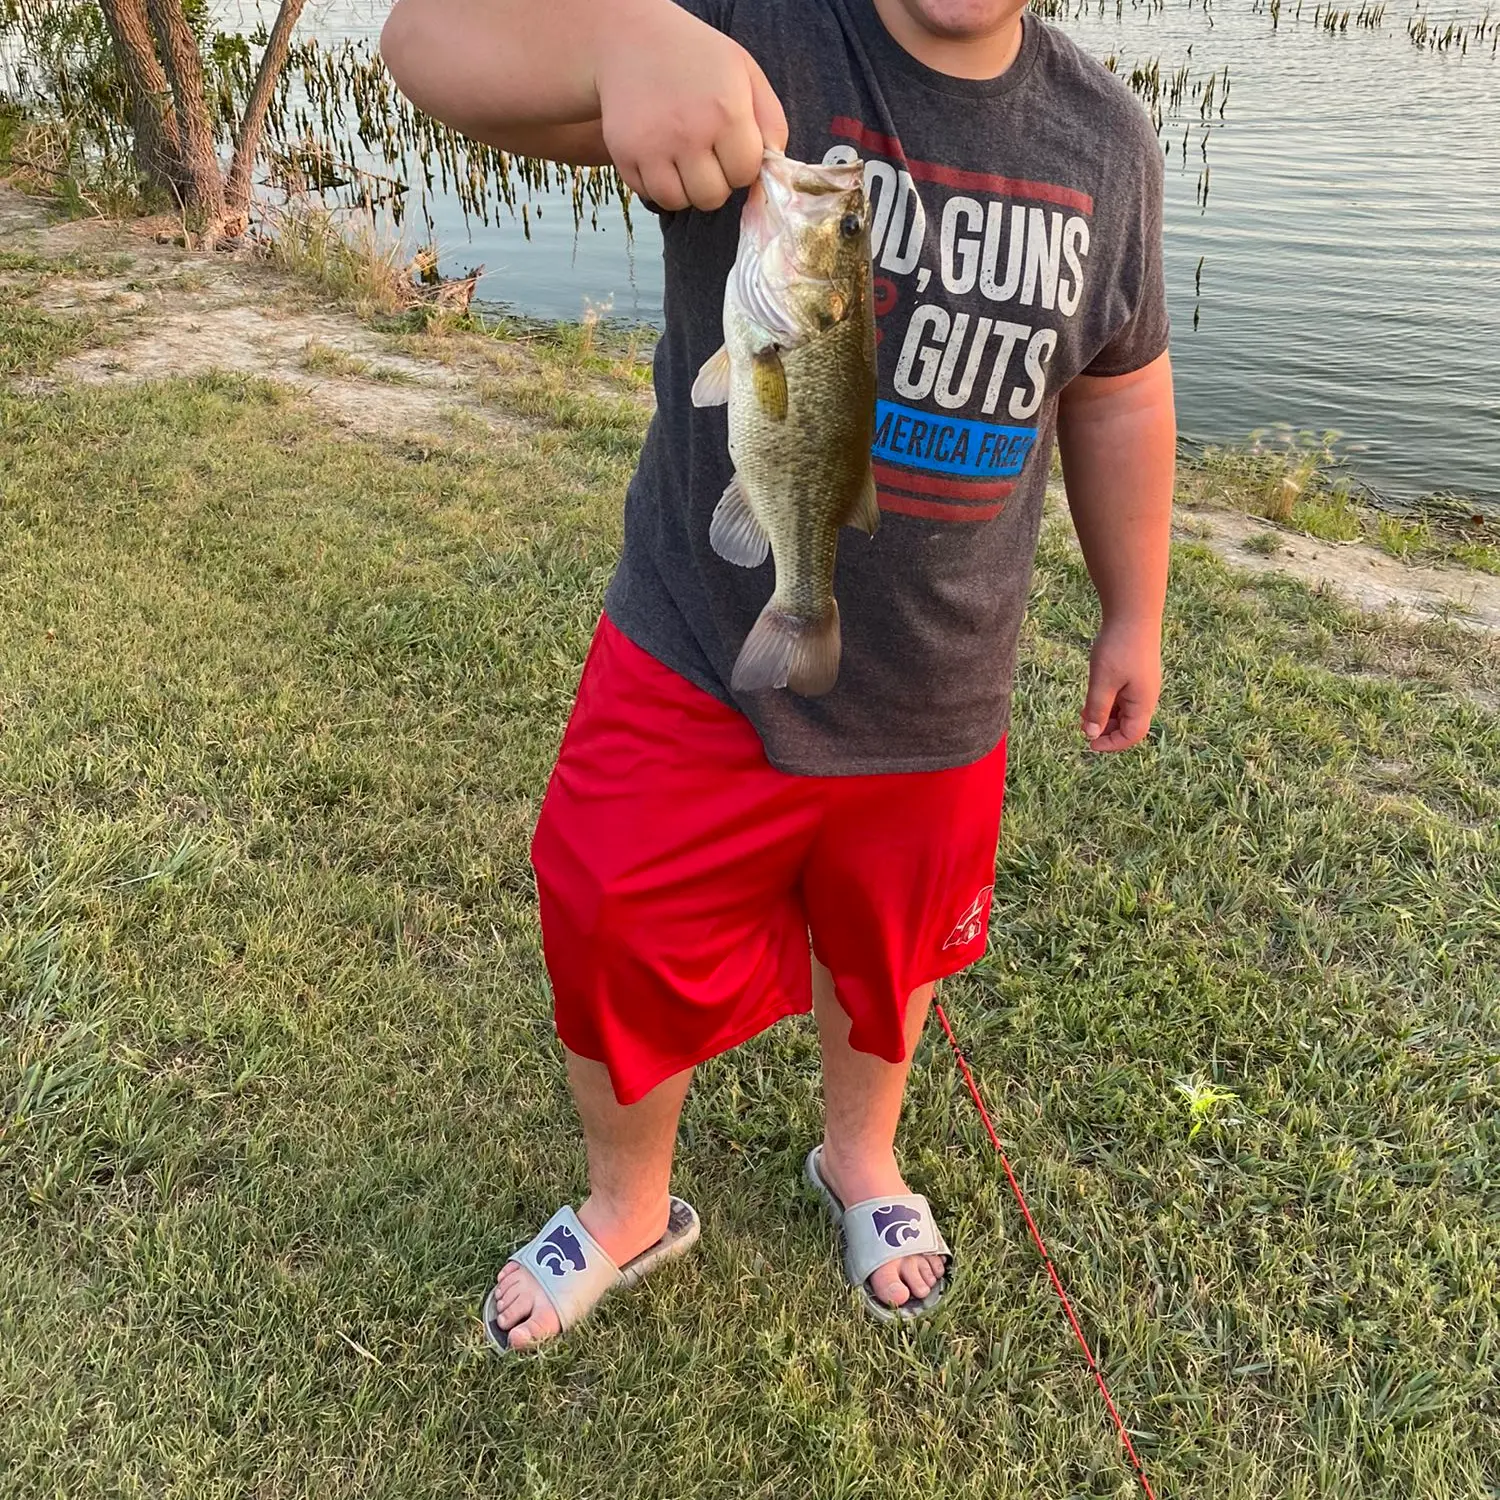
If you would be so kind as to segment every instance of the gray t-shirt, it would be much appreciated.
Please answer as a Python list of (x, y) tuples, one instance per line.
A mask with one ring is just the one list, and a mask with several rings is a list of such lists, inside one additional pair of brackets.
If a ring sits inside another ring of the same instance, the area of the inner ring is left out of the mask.
[(809, 162), (864, 157), (870, 203), (879, 353), (879, 400), (873, 458), (883, 520), (873, 540), (848, 530), (841, 537), (835, 586), (842, 617), (843, 661), (834, 691), (814, 700), (773, 689), (737, 698), (728, 687), (735, 656), (773, 587), (772, 563), (745, 570), (721, 560), (709, 545), (709, 518), (730, 476), (725, 408), (694, 409), (688, 395), (697, 370), (722, 341), (722, 289), (736, 253), (742, 193), (717, 213), (664, 213), (665, 326), (653, 367), (658, 407), (626, 500), (624, 552), (606, 598), (606, 613), (626, 635), (669, 667), (749, 716), (773, 764), (792, 773), (827, 775), (921, 771), (969, 763), (994, 748), (1007, 725), (1015, 658), (1053, 449), (1058, 392), (1077, 375), (1127, 374), (1161, 355), (1169, 338), (1161, 262), (1162, 154), (1150, 121), (1124, 85), (1065, 36), (1027, 13), (1017, 60), (996, 80), (961, 80), (927, 69), (889, 37), (870, 0), (678, 0), (744, 45), (766, 71), (789, 116), (789, 155)]

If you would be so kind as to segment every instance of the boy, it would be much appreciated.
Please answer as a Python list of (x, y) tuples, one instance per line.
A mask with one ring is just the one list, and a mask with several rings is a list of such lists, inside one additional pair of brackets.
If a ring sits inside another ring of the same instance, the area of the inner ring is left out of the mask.
[[(1161, 264), (1161, 154), (1149, 122), (1120, 82), (1012, 0), (397, 0), (381, 45), (398, 85), (420, 106), (475, 137), (517, 152), (617, 168), (663, 217), (666, 326), (654, 361), (658, 408), (627, 498), (625, 542), (532, 846), (558, 1027), (587, 1146), (591, 1195), (576, 1213), (564, 1207), (501, 1272), (484, 1312), (498, 1347), (529, 1348), (571, 1326), (611, 1287), (631, 1282), (696, 1239), (697, 1216), (668, 1190), (677, 1120), (694, 1065), (794, 1012), (815, 1011), (822, 1048), (826, 1127), (806, 1169), (843, 1231), (846, 1273), (877, 1317), (918, 1317), (942, 1299), (952, 1260), (924, 1198), (907, 1193), (893, 1149), (909, 1061), (937, 981), (984, 951), (1002, 795), (1011, 677), (1055, 434), (1060, 445), (1070, 506), (1103, 612), (1080, 723), (1092, 750), (1120, 751), (1144, 737), (1158, 698), (1175, 428)], [(826, 697), (730, 692), (731, 665), (769, 590), (769, 570), (730, 567), (708, 545), (709, 517), (730, 476), (724, 409), (691, 406), (693, 376), (722, 340), (720, 313), (743, 198), (768, 146), (812, 163), (865, 159), (880, 351), (874, 466), (883, 521), (872, 542), (845, 533), (836, 582), (845, 648), (838, 683)]]

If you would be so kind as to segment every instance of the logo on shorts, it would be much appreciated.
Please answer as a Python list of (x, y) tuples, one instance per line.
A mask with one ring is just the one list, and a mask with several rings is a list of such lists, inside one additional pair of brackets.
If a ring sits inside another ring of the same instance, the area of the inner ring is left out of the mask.
[(872, 1224), (877, 1235), (889, 1246), (896, 1248), (919, 1237), (921, 1216), (917, 1210), (903, 1205), (891, 1205), (873, 1209), (872, 1214)]
[(569, 1227), (559, 1225), (538, 1247), (536, 1255), (537, 1262), (554, 1276), (561, 1277), (567, 1274), (569, 1267), (580, 1272), (586, 1269), (587, 1262), (577, 1238)]
[(959, 919), (952, 932), (943, 945), (944, 949), (968, 946), (979, 940), (986, 930), (994, 885), (990, 885), (981, 889), (969, 907)]

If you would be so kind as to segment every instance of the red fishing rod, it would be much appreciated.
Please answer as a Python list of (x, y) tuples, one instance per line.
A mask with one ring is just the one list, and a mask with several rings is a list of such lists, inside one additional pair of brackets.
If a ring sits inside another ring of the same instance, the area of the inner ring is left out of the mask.
[(978, 1089), (967, 1061), (941, 1004), (935, 1001), (934, 1008), (963, 1077), (1002, 1165), (1027, 1226), (1117, 1431), (1135, 1474), (1148, 1500), (1156, 1500), (1156, 1496), (1109, 1390), (1101, 1368), (1097, 1362), (1032, 1214)]

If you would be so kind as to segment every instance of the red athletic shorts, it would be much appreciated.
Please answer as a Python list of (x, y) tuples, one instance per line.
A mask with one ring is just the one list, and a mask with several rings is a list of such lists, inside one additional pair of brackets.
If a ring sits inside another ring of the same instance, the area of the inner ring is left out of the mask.
[(594, 638), (533, 841), (545, 956), (553, 986), (557, 1032), (571, 1052), (606, 1063), (619, 1102), (631, 1104), (668, 1077), (811, 1007), (810, 948), (832, 973), (839, 1001), (852, 1018), (851, 1045), (894, 1062), (904, 1058), (904, 1012), (913, 990), (973, 963), (984, 952), (1004, 783), (1005, 743), (972, 765), (929, 773), (817, 777), (786, 774), (771, 765), (749, 720), (639, 649), (605, 617)]

